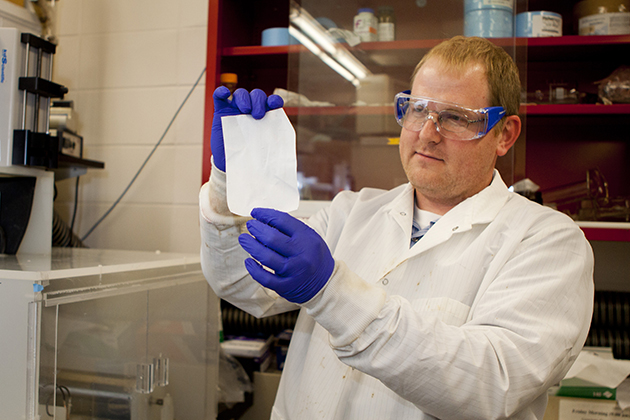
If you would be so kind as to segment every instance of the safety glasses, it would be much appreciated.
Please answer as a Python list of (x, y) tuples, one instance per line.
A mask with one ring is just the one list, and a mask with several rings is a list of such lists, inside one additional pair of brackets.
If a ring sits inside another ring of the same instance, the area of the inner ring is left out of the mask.
[(420, 132), (427, 120), (431, 119), (436, 126), (438, 132), (445, 138), (464, 141), (477, 139), (486, 135), (505, 115), (505, 109), (499, 106), (476, 109), (467, 108), (453, 103), (439, 101), (430, 98), (411, 96), (408, 90), (395, 95), (396, 118), (399, 125), (410, 131)]

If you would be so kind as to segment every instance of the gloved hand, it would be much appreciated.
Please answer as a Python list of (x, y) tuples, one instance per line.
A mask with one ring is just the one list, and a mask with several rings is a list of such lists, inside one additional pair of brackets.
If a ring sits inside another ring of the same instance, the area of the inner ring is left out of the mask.
[(221, 121), (221, 117), (243, 114), (250, 114), (256, 119), (262, 119), (267, 111), (283, 107), (283, 101), (281, 97), (277, 95), (270, 95), (269, 97), (260, 89), (251, 90), (251, 94), (244, 89), (240, 88), (234, 92), (232, 100), (229, 100), (230, 92), (228, 88), (224, 86), (220, 86), (215, 90), (213, 95), (214, 105), (214, 112), (211, 133), (211, 150), (216, 167), (222, 171), (225, 171), (225, 159), (224, 142)]
[[(285, 213), (270, 209), (255, 208), (251, 213), (254, 219), (247, 222), (247, 226), (251, 235), (243, 234), (239, 236), (239, 243), (254, 259), (249, 258), (245, 260), (245, 266), (254, 279), (264, 286), (276, 291), (279, 295), (292, 302), (300, 304), (309, 300), (318, 293), (328, 280), (332, 274), (335, 262), (326, 244), (319, 234), (299, 220)], [(275, 274), (265, 270), (255, 259), (275, 272)]]

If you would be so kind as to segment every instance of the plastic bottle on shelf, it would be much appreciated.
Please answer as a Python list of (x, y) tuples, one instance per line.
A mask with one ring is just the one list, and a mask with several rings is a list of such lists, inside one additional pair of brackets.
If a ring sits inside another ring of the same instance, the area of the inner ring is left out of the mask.
[(395, 36), (395, 32), (396, 22), (393, 7), (389, 6), (380, 6), (378, 10), (378, 22), (377, 33), (379, 41), (394, 41), (396, 37)]
[(233, 94), (237, 87), (238, 79), (237, 74), (233, 73), (221, 73), (220, 77), (220, 81), (221, 85), (227, 87), (230, 91), (231, 94)]
[(378, 23), (375, 15), (373, 9), (369, 8), (360, 8), (357, 15), (354, 18), (354, 33), (360, 38), (362, 42), (372, 42), (378, 40), (377, 31), (377, 27)]

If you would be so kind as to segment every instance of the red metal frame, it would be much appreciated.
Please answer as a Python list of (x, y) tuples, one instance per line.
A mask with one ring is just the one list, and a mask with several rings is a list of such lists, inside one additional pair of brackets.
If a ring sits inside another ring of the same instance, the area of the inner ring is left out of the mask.
[(204, 130), (202, 159), (202, 183), (206, 182), (209, 178), (211, 168), (210, 159), (211, 154), (210, 141), (213, 111), (213, 106), (212, 93), (217, 83), (217, 71), (219, 64), (218, 44), (219, 45), (220, 0), (209, 0), (208, 17), (207, 51), (206, 64), (206, 90), (204, 110)]
[[(620, 228), (592, 227), (585, 227), (581, 226), (581, 228), (585, 234), (588, 240), (597, 241), (630, 242), (630, 222), (627, 229)], [(603, 225), (607, 222), (602, 222)]]

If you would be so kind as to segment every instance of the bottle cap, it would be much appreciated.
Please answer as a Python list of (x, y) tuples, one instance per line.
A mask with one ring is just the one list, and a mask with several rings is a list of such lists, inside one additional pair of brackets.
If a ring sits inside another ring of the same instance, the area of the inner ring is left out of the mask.
[(238, 80), (237, 74), (233, 73), (222, 73), (220, 76), (220, 82), (223, 83), (232, 83), (237, 84)]
[(374, 13), (374, 10), (371, 8), (360, 8), (358, 11), (358, 13), (366, 12), (370, 13)]

